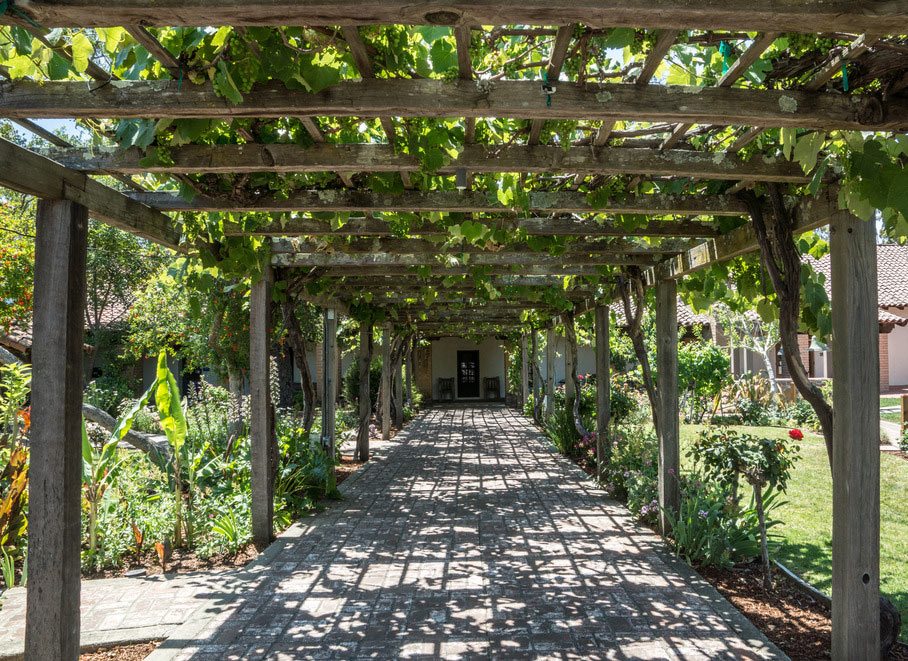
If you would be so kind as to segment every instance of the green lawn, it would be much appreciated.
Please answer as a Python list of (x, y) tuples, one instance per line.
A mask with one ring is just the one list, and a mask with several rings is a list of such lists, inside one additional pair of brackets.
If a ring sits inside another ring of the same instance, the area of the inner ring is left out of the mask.
[(882, 420), (895, 423), (901, 423), (901, 412), (884, 412), (880, 414)]
[[(782, 545), (776, 553), (778, 559), (819, 588), (829, 594), (831, 581), (831, 543), (832, 503), (830, 470), (822, 438), (813, 434), (806, 434), (801, 444), (801, 455), (793, 471), (787, 495), (788, 504), (776, 511), (774, 516), (783, 522), (775, 531), (782, 537)], [(884, 453), (881, 457), (881, 589), (899, 608), (904, 622), (908, 622), (908, 461)], [(740, 427), (739, 430), (772, 438), (787, 437), (787, 429), (767, 427)], [(691, 425), (681, 425), (682, 446), (691, 441), (702, 427)], [(908, 641), (908, 633), (904, 626), (902, 639)], [(691, 461), (682, 456), (682, 463)]]
[(880, 402), (880, 407), (900, 406), (901, 401), (901, 397), (881, 397)]

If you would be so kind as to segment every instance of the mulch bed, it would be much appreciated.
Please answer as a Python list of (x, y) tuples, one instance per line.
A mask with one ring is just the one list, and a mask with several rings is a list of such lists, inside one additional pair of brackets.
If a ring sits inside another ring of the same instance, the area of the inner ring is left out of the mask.
[[(783, 574), (774, 573), (774, 587), (770, 592), (763, 589), (761, 565), (757, 562), (731, 569), (704, 568), (697, 570), (709, 582), (774, 643), (793, 659), (831, 659), (831, 615), (825, 606), (799, 590)], [(900, 643), (889, 657), (893, 661), (908, 661), (908, 646)]]
[(336, 482), (338, 486), (366, 463), (359, 461), (354, 461), (351, 455), (342, 455), (339, 465), (335, 468)]
[(96, 651), (84, 653), (80, 655), (80, 661), (140, 661), (144, 659), (156, 649), (160, 643), (160, 640), (155, 642), (151, 642), (113, 647), (108, 647), (100, 648)]

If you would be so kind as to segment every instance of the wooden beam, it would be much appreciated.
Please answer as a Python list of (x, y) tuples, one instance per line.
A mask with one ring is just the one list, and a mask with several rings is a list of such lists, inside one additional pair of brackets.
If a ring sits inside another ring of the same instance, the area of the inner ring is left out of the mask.
[[(610, 271), (605, 264), (594, 265), (556, 264), (542, 265), (535, 264), (525, 265), (478, 265), (474, 264), (458, 266), (424, 265), (419, 267), (406, 265), (348, 266), (315, 267), (307, 266), (299, 268), (319, 268), (319, 277), (372, 276), (395, 276), (416, 279), (422, 276), (435, 277), (460, 276), (472, 275), (477, 271), (490, 275), (507, 275), (518, 274), (526, 276), (561, 276), (570, 275), (595, 277), (609, 275)], [(653, 259), (648, 257), (633, 256), (616, 260), (621, 265), (635, 264), (641, 266), (653, 266)], [(292, 268), (296, 266), (292, 261), (287, 266)]]
[[(294, 211), (329, 212), (393, 212), (416, 213), (434, 212), (495, 213), (518, 213), (517, 209), (505, 208), (486, 192), (474, 191), (408, 191), (397, 194), (380, 194), (367, 190), (319, 190), (292, 192), (286, 199), (273, 196), (264, 196), (256, 200), (235, 201), (228, 198), (206, 198), (198, 195), (190, 201), (167, 192), (133, 193), (129, 195), (132, 199), (162, 211), (252, 211), (271, 212)], [(614, 214), (742, 216), (747, 212), (741, 201), (733, 197), (720, 196), (642, 195), (610, 200), (594, 208), (590, 204), (587, 194), (575, 192), (529, 192), (527, 211), (547, 213), (591, 213)]]
[[(361, 256), (379, 259), (385, 256), (410, 255), (431, 257), (469, 255), (469, 261), (481, 255), (506, 257), (511, 255), (532, 256), (534, 249), (526, 243), (517, 243), (501, 246), (493, 250), (469, 243), (446, 244), (443, 249), (437, 242), (415, 238), (377, 238), (373, 239), (356, 239), (327, 246), (322, 242), (305, 239), (279, 239), (272, 242), (272, 252), (276, 254), (340, 256), (344, 255)], [(676, 254), (693, 245), (689, 239), (663, 239), (659, 244), (645, 245), (629, 240), (614, 238), (605, 241), (578, 239), (566, 245), (558, 255), (536, 251), (537, 256), (560, 257), (573, 259), (578, 256), (601, 255), (653, 255)]]
[[(313, 118), (308, 116), (299, 116), (298, 119), (305, 130), (316, 145), (322, 144), (326, 142), (325, 138), (323, 134)], [(340, 172), (338, 175), (344, 185), (349, 188), (354, 188), (354, 183), (350, 173)]]
[[(554, 41), (546, 69), (546, 73), (549, 84), (556, 88), (556, 94), (560, 75), (575, 29), (575, 25), (568, 25), (558, 28)], [(531, 146), (539, 143), (540, 134), (545, 122), (545, 119), (535, 119), (531, 121), (529, 134), (527, 142)]]
[(675, 280), (660, 280), (656, 286), (656, 329), (658, 397), (660, 429), (658, 471), (658, 483), (660, 514), (660, 527), (663, 535), (668, 535), (671, 529), (670, 513), (679, 514), (681, 505), (680, 476), (679, 400), (678, 391), (678, 353), (677, 286)]
[(835, 356), (833, 363), (833, 404), (835, 412), (832, 466), (833, 500), (832, 557), (832, 659), (876, 659), (880, 656), (879, 565), (880, 543), (880, 478), (879, 355), (877, 259), (875, 223), (860, 220), (843, 210), (833, 217), (830, 229), (832, 333)]
[[(677, 278), (695, 272), (713, 264), (729, 260), (758, 250), (759, 246), (753, 226), (749, 223), (724, 235), (700, 244), (660, 265), (653, 276), (658, 279)], [(814, 198), (804, 198), (799, 204), (796, 210), (795, 230), (802, 233), (807, 232), (827, 224), (838, 214), (838, 188), (831, 187), (823, 190)]]
[(274, 416), (270, 394), (270, 373), (272, 270), (270, 266), (266, 266), (264, 275), (252, 285), (250, 300), (250, 418), (252, 538), (260, 552), (270, 544), (274, 536), (274, 476), (276, 452), (275, 443)]
[(354, 456), (356, 460), (364, 462), (370, 459), (370, 426), (369, 422), (372, 414), (371, 390), (369, 377), (373, 348), (373, 325), (371, 321), (359, 321), (359, 349), (357, 359), (357, 364), (359, 379), (357, 441)]
[[(471, 56), (470, 52), (472, 35), (471, 28), (466, 25), (459, 25), (454, 28), (454, 33), (457, 51), (458, 65), (458, 72), (461, 80), (472, 80), (473, 76)], [(475, 130), (476, 118), (465, 118), (465, 143), (469, 145), (475, 141)]]
[(88, 209), (69, 200), (39, 200), (36, 225), (36, 252), (34, 286), (34, 344), (32, 354), (32, 425), (30, 435), (28, 559), (30, 567), (27, 588), (25, 655), (27, 659), (75, 659), (79, 658), (81, 510), (81, 486), (82, 464), (81, 443), (82, 367), (85, 300)]
[(818, 129), (901, 130), (908, 128), (908, 99), (894, 98), (887, 100), (881, 117), (878, 98), (803, 91), (726, 88), (697, 88), (657, 85), (639, 86), (630, 84), (562, 85), (552, 106), (548, 108), (535, 81), (498, 81), (487, 94), (467, 80), (383, 79), (343, 82), (316, 93), (288, 89), (280, 82), (258, 85), (238, 104), (227, 103), (208, 86), (176, 81), (125, 81), (92, 87), (82, 82), (49, 82), (18, 81), (4, 84), (0, 104), (0, 118), (112, 118), (277, 117), (297, 115), (459, 117), (502, 117), (536, 119), (620, 120), (684, 122), (760, 126), (781, 126)]
[[(593, 237), (669, 236), (674, 237), (719, 237), (718, 227), (713, 223), (686, 219), (669, 221), (653, 220), (631, 227), (618, 221), (563, 217), (557, 218), (535, 217), (519, 219), (507, 218), (473, 220), (492, 229), (520, 230), (530, 235), (543, 235)], [(255, 230), (245, 230), (241, 226), (225, 223), (225, 236), (263, 236), (282, 237), (305, 236), (394, 236), (394, 231), (387, 221), (375, 218), (354, 217), (347, 219), (341, 227), (332, 227), (330, 223), (313, 218), (296, 218), (270, 223)], [(409, 234), (415, 236), (451, 236), (447, 227), (428, 221), (411, 227)]]
[(89, 208), (92, 217), (141, 237), (173, 249), (177, 248), (180, 242), (180, 233), (171, 219), (159, 211), (153, 209), (93, 180), (86, 175), (66, 168), (40, 155), (0, 138), (0, 186), (4, 186), (26, 194), (49, 199), (65, 199), (81, 204)]
[(529, 368), (528, 339), (525, 332), (520, 335), (520, 389), (521, 396), (520, 405), (521, 409), (526, 406), (529, 399), (530, 390), (529, 385)]
[[(455, 161), (438, 169), (438, 174), (453, 174), (458, 169), (485, 172), (574, 173), (610, 175), (637, 174), (653, 176), (676, 176), (686, 178), (804, 183), (810, 180), (798, 165), (784, 160), (769, 162), (759, 158), (744, 161), (735, 155), (684, 150), (657, 151), (643, 148), (615, 147), (603, 150), (575, 147), (513, 145), (501, 147), (467, 145)], [(69, 168), (90, 173), (111, 172), (129, 174), (160, 173), (170, 174), (272, 172), (370, 172), (419, 171), (422, 165), (416, 157), (400, 153), (390, 145), (372, 144), (351, 144), (337, 145), (324, 143), (306, 147), (294, 144), (186, 145), (169, 149), (167, 163), (147, 165), (145, 153), (139, 149), (108, 153), (89, 153), (82, 148), (51, 152), (48, 156)]]
[[(277, 267), (298, 268), (332, 268), (442, 266), (441, 254), (385, 253), (277, 253), (272, 256), (272, 264)], [(516, 253), (469, 253), (469, 257), (453, 267), (504, 266), (529, 266), (544, 267), (642, 264), (652, 266), (661, 261), (661, 255), (650, 253), (629, 253), (615, 254), (554, 256), (542, 253), (514, 252)]]
[[(148, 26), (272, 26), (295, 25), (333, 26), (341, 24), (518, 25), (548, 26), (581, 23), (596, 28), (649, 26), (653, 28), (746, 31), (840, 32), (846, 25), (849, 30), (901, 34), (908, 23), (908, 10), (901, 2), (857, 3), (851, 0), (807, 0), (782, 4), (768, 0), (729, 0), (722, 2), (680, 4), (674, 0), (498, 0), (487, 2), (413, 2), (409, 0), (318, 0), (303, 2), (296, 0), (221, 0), (217, 2), (187, 2), (182, 0), (32, 0), (17, 5), (35, 21), (47, 27), (105, 27), (113, 25), (140, 24)], [(17, 19), (8, 13), (0, 17), (0, 24), (13, 24)]]

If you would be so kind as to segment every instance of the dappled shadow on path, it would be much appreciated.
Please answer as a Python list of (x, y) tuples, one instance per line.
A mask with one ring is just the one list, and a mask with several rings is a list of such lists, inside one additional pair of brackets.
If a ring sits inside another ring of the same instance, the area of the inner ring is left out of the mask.
[(211, 603), (161, 647), (158, 657), (193, 658), (396, 658), (400, 657), (613, 658), (770, 658), (775, 650), (698, 576), (662, 552), (657, 538), (634, 524), (626, 510), (608, 499), (579, 469), (550, 451), (546, 443), (524, 418), (501, 406), (429, 409), (399, 436), (400, 443), (344, 484), (345, 499), (288, 531), (268, 559), (209, 596)]

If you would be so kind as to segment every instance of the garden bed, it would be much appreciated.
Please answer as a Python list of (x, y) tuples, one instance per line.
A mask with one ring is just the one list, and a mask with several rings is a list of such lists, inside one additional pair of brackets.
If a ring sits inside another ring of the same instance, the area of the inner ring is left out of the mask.
[[(703, 568), (698, 571), (709, 582), (775, 644), (793, 659), (826, 659), (831, 657), (831, 616), (825, 605), (805, 594), (792, 582), (780, 572), (774, 571), (774, 588), (769, 592), (762, 586), (762, 571), (759, 563), (755, 562), (730, 569)], [(889, 658), (893, 661), (908, 661), (908, 646), (899, 643)]]
[(91, 652), (85, 652), (80, 655), (80, 661), (140, 661), (144, 659), (154, 651), (160, 643), (160, 641), (149, 642), (112, 647), (106, 647), (100, 648)]

